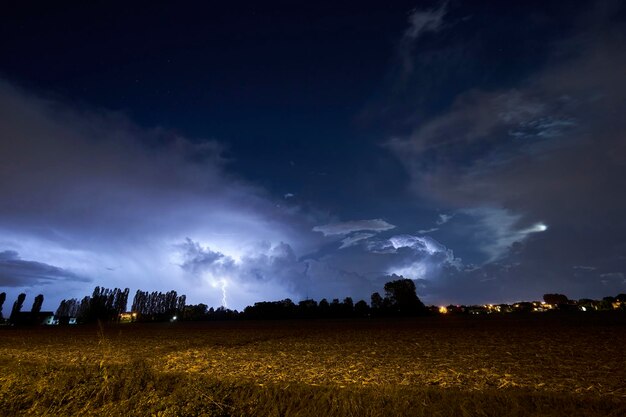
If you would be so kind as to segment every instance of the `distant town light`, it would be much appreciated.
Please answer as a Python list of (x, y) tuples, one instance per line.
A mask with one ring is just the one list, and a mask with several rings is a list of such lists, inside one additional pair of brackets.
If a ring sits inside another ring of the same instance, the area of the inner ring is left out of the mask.
[(443, 306), (439, 307), (439, 313), (444, 314), (448, 313), (448, 311), (447, 307)]

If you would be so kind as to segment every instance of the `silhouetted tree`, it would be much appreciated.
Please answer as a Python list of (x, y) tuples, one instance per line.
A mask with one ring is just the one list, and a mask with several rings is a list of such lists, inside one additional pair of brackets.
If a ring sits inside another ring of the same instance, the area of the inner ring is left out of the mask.
[(208, 315), (209, 320), (232, 320), (238, 318), (239, 314), (238, 310), (231, 310), (223, 306), (221, 306), (216, 309), (210, 312)]
[(324, 298), (319, 302), (318, 307), (318, 312), (320, 317), (325, 317), (329, 316), (330, 312), (330, 305), (326, 298)]
[(79, 317), (80, 302), (75, 298), (67, 300), (62, 300), (55, 314), (62, 322), (68, 321), (72, 317)]
[(613, 303), (617, 300), (613, 297), (607, 296), (608, 297), (603, 297), (603, 299), (599, 302), (598, 309), (601, 310), (612, 310), (613, 308)]
[(319, 312), (318, 311), (318, 304), (315, 300), (308, 299), (298, 302), (298, 316), (304, 318), (312, 318), (317, 316)]
[(0, 320), (3, 319), (2, 311), (3, 305), (6, 299), (6, 294), (7, 293), (3, 292), (1, 293), (0, 294)]
[(384, 313), (384, 307), (385, 307), (383, 298), (382, 297), (378, 292), (374, 292), (371, 296), (371, 308), (372, 312), (376, 315), (380, 315)]
[(117, 288), (114, 291), (113, 308), (115, 315), (115, 320), (119, 320), (120, 314), (126, 312), (127, 308), (128, 299), (129, 293), (129, 288), (125, 288), (124, 290)]
[(176, 310), (178, 315), (179, 314), (181, 313), (185, 310), (186, 302), (186, 295), (182, 294), (184, 295), (179, 296), (177, 300)]
[(24, 302), (26, 297), (26, 293), (20, 293), (17, 298), (13, 305), (13, 306), (10, 318), (11, 322), (15, 323), (17, 321), (19, 313), (20, 313)]
[(77, 318), (81, 321), (83, 322), (88, 321), (89, 317), (88, 318), (89, 313), (91, 298), (92, 297), (86, 296), (81, 300), (79, 307), (78, 308)]
[(338, 298), (334, 298), (330, 303), (330, 305), (329, 312), (331, 317), (336, 317), (340, 316), (341, 312), (341, 306), (340, 302)]
[(560, 294), (555, 293), (553, 294), (545, 294), (543, 295), (543, 299), (545, 303), (555, 305), (568, 304), (569, 300), (567, 296)]
[(388, 298), (390, 308), (394, 313), (402, 315), (414, 315), (424, 313), (426, 309), (424, 305), (418, 297), (416, 293), (416, 288), (413, 280), (407, 279), (399, 279), (393, 281), (387, 282), (384, 287), (387, 300)]
[(359, 300), (354, 306), (354, 314), (359, 317), (366, 317), (369, 315), (370, 309), (369, 305), (363, 300)]
[(132, 306), (132, 311), (139, 315), (140, 320), (147, 321), (160, 321), (169, 320), (173, 317), (183, 313), (185, 309), (186, 297), (185, 295), (178, 296), (176, 291), (173, 290), (166, 293), (156, 292), (150, 293), (138, 290), (135, 295)]
[(44, 298), (43, 294), (40, 294), (35, 297), (31, 310), (31, 313), (35, 316), (41, 311), (42, 303), (43, 305)]
[(342, 310), (341, 315), (347, 317), (351, 317), (354, 313), (354, 303), (352, 298), (351, 297), (347, 297), (343, 300), (342, 305)]
[(182, 318), (185, 320), (196, 321), (201, 320), (205, 320), (208, 318), (207, 315), (208, 305), (200, 303), (196, 305), (191, 305), (185, 306), (183, 311)]
[(597, 303), (596, 301), (591, 299), (585, 298), (577, 300), (577, 305), (581, 308), (585, 307), (585, 310), (590, 311), (595, 310), (595, 307)]
[[(281, 319), (292, 318), (296, 316), (298, 311), (296, 306), (292, 301), (292, 300), (288, 298), (280, 301), (266, 302), (258, 302), (251, 306), (246, 307), (243, 312), (244, 317), (254, 319)], [(216, 316), (218, 311), (216, 309)]]
[(532, 312), (534, 307), (532, 303), (530, 302), (520, 302), (515, 304), (514, 304), (513, 308), (514, 308), (513, 312), (524, 313)]
[[(118, 321), (120, 314), (126, 311), (129, 288), (123, 290), (118, 288), (110, 289), (97, 286), (92, 293), (91, 297), (87, 296), (81, 302), (77, 310), (77, 315), (83, 322), (87, 322), (99, 320), (106, 321)], [(60, 306), (60, 310), (65, 310), (67, 306)], [(65, 314), (67, 311), (59, 311)]]

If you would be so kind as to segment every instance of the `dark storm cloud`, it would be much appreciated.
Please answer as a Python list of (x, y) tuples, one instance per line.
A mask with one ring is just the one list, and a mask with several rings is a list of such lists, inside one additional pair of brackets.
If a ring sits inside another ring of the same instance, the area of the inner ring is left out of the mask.
[[(478, 243), (488, 262), (498, 262), (451, 274), (447, 286), (443, 281), (438, 284), (440, 293), (467, 285), (468, 294), (507, 292), (521, 294), (531, 288), (539, 293), (551, 290), (571, 291), (573, 296), (599, 295), (625, 288), (619, 277), (625, 267), (620, 259), (626, 249), (626, 224), (623, 215), (626, 209), (626, 194), (618, 191), (624, 188), (626, 172), (626, 79), (623, 74), (626, 67), (626, 32), (617, 17), (622, 6), (616, 3), (599, 4), (578, 20), (576, 34), (548, 46), (550, 59), (522, 81), (496, 89), (483, 89), (479, 86), (460, 92), (447, 110), (416, 125), (411, 134), (391, 138), (386, 144), (404, 164), (411, 176), (413, 190), (419, 196), (457, 210), (465, 215), (467, 224), (474, 222), (482, 232)], [(591, 271), (583, 277), (572, 274), (572, 266), (581, 264), (598, 266), (607, 273), (617, 272), (604, 281), (600, 271)], [(512, 264), (510, 249), (517, 242), (523, 242), (516, 264)]]
[[(33, 96), (5, 82), (0, 82), (0, 113), (4, 116), (0, 130), (0, 188), (4, 196), (0, 209), (2, 220), (10, 218), (10, 225), (28, 228), (47, 228), (50, 223), (80, 232), (86, 229), (122, 239), (127, 235), (141, 232), (149, 234), (156, 226), (183, 222), (181, 202), (185, 203), (193, 216), (202, 205), (210, 206), (214, 211), (228, 217), (227, 208), (238, 200), (248, 200), (253, 205), (257, 191), (229, 176), (223, 171), (219, 145), (213, 141), (191, 141), (167, 132), (141, 129), (120, 115), (104, 111), (79, 111), (55, 101)], [(175, 217), (162, 217), (164, 212)]]
[(87, 282), (92, 281), (88, 278), (79, 276), (71, 272), (55, 266), (40, 262), (24, 260), (20, 258), (18, 252), (9, 250), (0, 252), (0, 287), (19, 287), (35, 285), (43, 285), (52, 284), (57, 282), (70, 281)]

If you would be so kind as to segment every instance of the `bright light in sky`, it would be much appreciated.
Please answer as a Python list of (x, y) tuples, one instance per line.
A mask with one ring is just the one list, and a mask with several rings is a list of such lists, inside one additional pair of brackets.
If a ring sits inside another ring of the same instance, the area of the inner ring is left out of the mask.
[(543, 232), (547, 230), (548, 228), (548, 226), (543, 223), (537, 223), (525, 231), (529, 233), (536, 232)]

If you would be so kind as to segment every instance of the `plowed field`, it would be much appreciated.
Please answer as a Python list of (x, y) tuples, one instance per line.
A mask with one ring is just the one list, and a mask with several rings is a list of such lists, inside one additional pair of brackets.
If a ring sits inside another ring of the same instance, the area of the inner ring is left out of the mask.
[[(117, 414), (121, 407), (131, 407), (128, 413), (140, 412), (131, 408), (140, 407), (155, 415), (245, 415), (249, 414), (304, 415), (318, 405), (331, 414), (378, 415), (392, 414), (441, 415), (463, 411), (438, 402), (458, 401), (470, 415), (560, 415), (558, 407), (574, 403), (582, 415), (626, 415), (626, 318), (622, 316), (544, 315), (519, 316), (444, 317), (403, 320), (285, 321), (139, 324), (53, 328), (0, 329), (1, 403), (10, 414)], [(174, 398), (160, 393), (158, 384), (169, 384), (182, 381), (167, 392), (188, 388)], [(156, 396), (156, 404), (144, 403), (152, 393)], [(145, 385), (135, 393), (131, 384)], [(180, 402), (196, 408), (187, 410)], [(289, 403), (290, 392), (296, 405)], [(387, 399), (396, 404), (385, 406)]]

